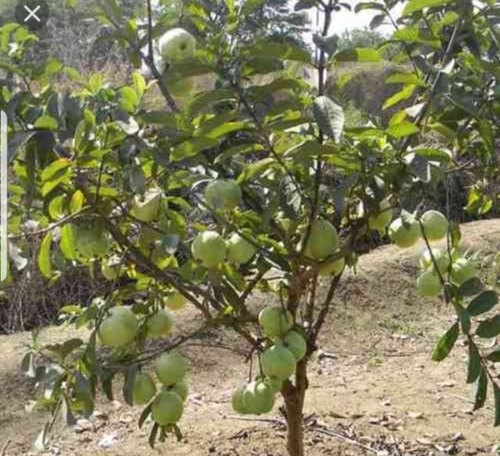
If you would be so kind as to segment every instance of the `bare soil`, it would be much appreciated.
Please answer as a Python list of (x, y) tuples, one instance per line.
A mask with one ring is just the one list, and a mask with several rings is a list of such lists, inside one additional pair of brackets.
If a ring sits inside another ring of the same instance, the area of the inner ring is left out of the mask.
[[(449, 358), (440, 364), (430, 361), (431, 351), (437, 339), (453, 320), (453, 311), (438, 301), (423, 300), (416, 295), (414, 285), (420, 247), (403, 251), (391, 246), (383, 247), (362, 258), (356, 276), (349, 274), (344, 279), (321, 339), (321, 349), (310, 365), (310, 385), (306, 401), (307, 432), (307, 455), (378, 455), (500, 454), (500, 430), (493, 428), (493, 406), (491, 398), (483, 410), (472, 413), (473, 388), (465, 383), (467, 350), (463, 341), (459, 342)], [(88, 421), (82, 421), (73, 429), (58, 424), (45, 454), (66, 456), (95, 455), (137, 456), (149, 455), (284, 456), (286, 439), (278, 404), (271, 415), (259, 418), (234, 416), (229, 403), (233, 388), (247, 380), (249, 368), (242, 356), (226, 348), (242, 347), (230, 332), (220, 337), (204, 337), (181, 350), (190, 361), (189, 377), (190, 393), (182, 423), (183, 440), (179, 443), (172, 437), (154, 450), (149, 448), (147, 440), (151, 424), (147, 422), (141, 431), (136, 427), (140, 409), (133, 409), (118, 401), (99, 401), (96, 414)], [(0, 338), (0, 456), (31, 455), (33, 442), (47, 417), (45, 413), (25, 411), (34, 387), (19, 371), (19, 364), (30, 335), (23, 333)], [(475, 250), (490, 252), (500, 251), (500, 220), (490, 220), (463, 225), (463, 238)], [(69, 336), (69, 328), (51, 328), (43, 331), (43, 340), (56, 340)], [(180, 317), (179, 328), (193, 319), (188, 309)], [(263, 297), (255, 296), (257, 304)]]

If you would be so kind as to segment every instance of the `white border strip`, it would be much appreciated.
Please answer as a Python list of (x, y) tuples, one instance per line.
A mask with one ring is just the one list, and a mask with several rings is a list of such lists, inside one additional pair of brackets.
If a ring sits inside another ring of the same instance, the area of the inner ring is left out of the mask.
[(7, 139), (8, 121), (6, 113), (0, 110), (0, 281), (4, 281), (8, 275), (8, 156)]

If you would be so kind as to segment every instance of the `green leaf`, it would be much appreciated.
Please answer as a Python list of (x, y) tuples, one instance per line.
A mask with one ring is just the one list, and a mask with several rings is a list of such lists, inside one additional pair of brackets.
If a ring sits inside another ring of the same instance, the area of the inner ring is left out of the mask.
[(43, 276), (48, 279), (52, 278), (53, 273), (51, 260), (52, 238), (52, 233), (48, 232), (42, 241), (38, 257), (38, 263), (39, 269)]
[(335, 55), (334, 60), (338, 62), (378, 62), (382, 60), (380, 53), (376, 49), (368, 48), (356, 48), (344, 50), (340, 52)]
[(472, 300), (469, 305), (468, 308), (469, 313), (473, 316), (476, 316), (487, 312), (494, 308), (498, 301), (498, 295), (492, 290), (488, 290), (483, 292)]
[(76, 247), (76, 240), (74, 228), (72, 224), (66, 224), (61, 228), (60, 233), (60, 241), (59, 245), (62, 252), (65, 257), (70, 260), (74, 260), (77, 258)]
[(493, 383), (494, 396), (495, 408), (495, 417), (494, 426), (500, 426), (500, 388), (494, 381)]
[(419, 128), (413, 123), (406, 121), (402, 121), (404, 122), (397, 123), (390, 126), (386, 130), (387, 134), (395, 138), (400, 138), (408, 136), (419, 132)]
[(188, 107), (188, 111), (190, 116), (194, 116), (210, 108), (212, 104), (224, 101), (235, 101), (236, 97), (235, 93), (231, 90), (227, 89), (214, 89), (216, 90), (206, 91), (202, 92), (194, 97), (190, 103)]
[(452, 2), (454, 0), (411, 0), (406, 3), (405, 9), (403, 11), (403, 16), (406, 16), (422, 10), (428, 8), (444, 6)]
[(500, 362), (500, 347), (499, 347), (488, 355), (487, 358), (488, 360), (493, 362), (495, 363)]
[(203, 137), (194, 137), (172, 148), (170, 156), (171, 161), (175, 162), (179, 161), (196, 156), (196, 155), (205, 150), (218, 146), (219, 142), (211, 138)]
[(54, 131), (58, 129), (58, 124), (57, 120), (52, 117), (48, 116), (45, 116), (38, 118), (34, 125), (34, 127), (37, 129)]
[(313, 108), (313, 115), (320, 129), (324, 135), (338, 142), (340, 141), (343, 131), (345, 119), (342, 107), (326, 96), (320, 96), (314, 101)]
[(483, 407), (486, 399), (487, 394), (487, 390), (488, 380), (487, 374), (484, 369), (481, 368), (476, 392), (474, 405), (473, 410), (477, 410)]
[(479, 337), (486, 338), (492, 338), (497, 336), (500, 332), (500, 315), (496, 315), (496, 316), (490, 319), (484, 321), (480, 323), (477, 329), (476, 333)]
[(472, 277), (474, 278), (468, 280), (460, 286), (458, 290), (458, 294), (463, 297), (473, 296), (481, 292), (484, 286), (480, 279), (476, 277)]
[(81, 210), (83, 206), (84, 200), (85, 199), (83, 194), (80, 190), (76, 190), (72, 196), (72, 198), (70, 204), (70, 210), (71, 214), (73, 214)]
[(384, 81), (388, 84), (411, 84), (417, 86), (424, 87), (426, 84), (420, 77), (414, 73), (397, 73), (391, 75)]
[(458, 338), (459, 332), (459, 323), (455, 322), (450, 328), (440, 339), (437, 344), (432, 355), (433, 361), (439, 362), (445, 359), (450, 353), (456, 342)]
[(71, 160), (64, 158), (59, 159), (53, 162), (42, 171), (41, 176), (43, 182), (49, 181), (57, 177), (61, 171), (71, 166)]
[(298, 47), (289, 44), (267, 41), (262, 41), (245, 49), (245, 54), (250, 57), (271, 58), (282, 60), (298, 61), (304, 63), (311, 64), (311, 55), (306, 51)]
[(381, 11), (385, 11), (385, 6), (376, 2), (359, 2), (361, 3), (357, 3), (354, 9), (354, 12), (357, 13), (361, 11), (369, 9), (373, 9)]
[(474, 344), (469, 342), (469, 359), (467, 379), (468, 384), (475, 382), (478, 378), (480, 374), (481, 370), (481, 357), (479, 352), (477, 348)]
[(127, 369), (125, 375), (125, 379), (122, 391), (125, 401), (128, 405), (133, 406), (133, 392), (134, 388), (135, 380), (138, 370), (137, 366), (133, 365)]
[(405, 100), (411, 97), (415, 91), (416, 85), (409, 84), (405, 86), (398, 92), (397, 92), (386, 100), (383, 105), (384, 110), (389, 108), (400, 102)]
[(124, 87), (119, 90), (118, 94), (119, 98), (119, 107), (124, 111), (130, 114), (134, 113), (138, 107), (139, 101), (139, 97), (135, 89), (128, 87)]

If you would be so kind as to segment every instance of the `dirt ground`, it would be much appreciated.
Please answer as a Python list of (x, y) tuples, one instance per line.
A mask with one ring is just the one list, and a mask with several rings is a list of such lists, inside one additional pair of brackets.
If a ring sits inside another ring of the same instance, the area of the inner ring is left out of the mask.
[[(306, 402), (306, 433), (307, 455), (384, 455), (500, 454), (500, 430), (493, 428), (493, 406), (491, 397), (483, 410), (472, 414), (473, 387), (465, 385), (467, 351), (460, 340), (449, 359), (439, 364), (431, 361), (430, 353), (438, 337), (453, 319), (453, 311), (437, 301), (422, 300), (415, 294), (414, 283), (420, 246), (403, 252), (389, 245), (361, 258), (357, 278), (350, 274), (344, 279), (321, 339), (321, 350), (310, 365), (310, 386)], [(149, 422), (140, 431), (136, 423), (141, 410), (130, 408), (121, 402), (100, 401), (94, 416), (70, 429), (58, 424), (45, 455), (67, 456), (94, 455), (137, 456), (152, 455), (281, 456), (286, 454), (284, 429), (278, 405), (271, 415), (259, 418), (234, 416), (230, 404), (230, 395), (235, 386), (245, 382), (249, 372), (243, 357), (226, 348), (239, 345), (229, 332), (217, 340), (218, 347), (206, 347), (216, 339), (204, 337), (181, 350), (189, 360), (190, 394), (181, 426), (184, 438), (180, 443), (171, 438), (154, 450), (148, 447)], [(29, 413), (25, 410), (34, 386), (19, 373), (19, 365), (29, 334), (0, 337), (0, 456), (31, 455), (33, 442), (47, 416), (40, 412)], [(488, 251), (500, 251), (500, 220), (491, 220), (463, 225), (464, 241), (473, 248)], [(67, 335), (68, 329), (52, 328), (43, 332), (43, 340), (56, 340)], [(192, 319), (187, 309), (180, 318), (180, 325)]]

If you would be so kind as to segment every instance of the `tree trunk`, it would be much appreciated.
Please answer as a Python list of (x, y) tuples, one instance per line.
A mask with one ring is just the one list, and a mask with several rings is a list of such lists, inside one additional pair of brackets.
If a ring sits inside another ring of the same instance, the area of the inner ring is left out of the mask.
[(285, 402), (287, 426), (287, 448), (290, 456), (305, 456), (304, 445), (303, 410), (305, 393), (307, 387), (306, 368), (306, 361), (300, 361), (297, 366), (295, 385), (289, 384), (284, 388), (283, 394)]

